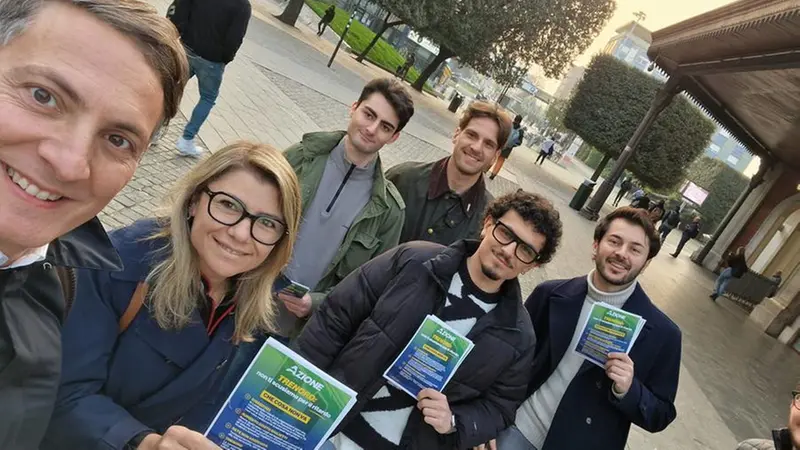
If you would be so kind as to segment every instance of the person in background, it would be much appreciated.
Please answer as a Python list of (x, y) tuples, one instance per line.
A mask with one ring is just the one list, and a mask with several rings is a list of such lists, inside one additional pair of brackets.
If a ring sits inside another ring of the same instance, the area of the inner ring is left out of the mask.
[(556, 142), (554, 137), (550, 137), (543, 142), (540, 149), (539, 154), (535, 162), (542, 166), (546, 158), (550, 156), (553, 152), (555, 148)]
[(660, 200), (648, 208), (649, 216), (654, 225), (663, 219), (665, 212), (665, 200)]
[(332, 21), (335, 17), (336, 10), (336, 6), (332, 4), (326, 9), (324, 14), (318, 24), (318, 29), (317, 36), (321, 37), (323, 34), (326, 28)]
[(396, 74), (397, 77), (404, 81), (406, 78), (410, 69), (414, 66), (416, 58), (415, 53), (411, 53), (406, 60), (403, 65), (399, 66), (399, 68)]
[(521, 145), (524, 135), (524, 130), (521, 126), (522, 119), (522, 115), (516, 115), (514, 119), (511, 131), (500, 153), (497, 158), (497, 161), (491, 169), (491, 173), (488, 179), (493, 180), (498, 175), (506, 159), (509, 158), (513, 148)]
[(674, 207), (665, 214), (658, 230), (661, 237), (661, 241), (663, 245), (663, 243), (671, 232), (674, 229), (679, 226), (680, 220), (680, 205), (676, 204)]
[[(289, 259), (300, 222), (300, 187), (291, 167), (279, 151), (268, 146), (240, 142), (219, 150), (193, 168), (175, 187), (167, 217), (144, 219), (109, 234), (126, 267), (123, 272), (79, 271), (77, 301), (66, 322), (63, 335), (63, 375), (56, 408), (41, 450), (77, 449), (86, 450), (208, 449), (217, 448), (202, 435), (205, 417), (192, 417), (199, 404), (213, 392), (235, 344), (251, 340), (254, 333), (272, 329), (276, 310), (271, 298), (272, 284)], [(169, 443), (171, 426), (176, 422), (194, 431), (191, 445)]]
[(216, 102), (226, 66), (232, 61), (243, 41), (251, 15), (251, 8), (249, 0), (179, 0), (171, 19), (179, 32), (188, 56), (190, 69), (189, 78), (197, 76), (200, 99), (176, 144), (180, 156), (199, 157), (203, 151), (193, 141)]
[(641, 188), (639, 188), (635, 191), (634, 191), (631, 197), (633, 201), (635, 201), (639, 199), (644, 196), (645, 196), (645, 191)]
[[(536, 333), (538, 354), (529, 374), (528, 397), (517, 411), (515, 424), (500, 435), (495, 445), (500, 450), (565, 450), (569, 449), (624, 450), (632, 423), (651, 433), (663, 431), (676, 417), (675, 399), (677, 391), (681, 357), (681, 332), (675, 323), (654, 305), (637, 280), (661, 248), (659, 237), (646, 211), (623, 206), (601, 219), (595, 230), (592, 251), (595, 268), (587, 275), (567, 280), (551, 280), (538, 285), (525, 303)], [(610, 353), (604, 368), (587, 361), (574, 351), (591, 308), (597, 302), (603, 302), (642, 317), (647, 321), (629, 353)]]
[(714, 300), (725, 293), (726, 289), (732, 278), (741, 278), (748, 270), (745, 254), (745, 248), (741, 246), (726, 259), (726, 263), (727, 267), (720, 273), (715, 283), (715, 288), (709, 296), (712, 300)]
[(769, 294), (766, 296), (769, 298), (773, 298), (776, 294), (781, 285), (782, 281), (782, 271), (778, 270), (771, 278), (772, 283), (773, 281), (773, 286), (770, 290)]
[(787, 427), (778, 429), (772, 431), (772, 439), (749, 439), (738, 444), (737, 450), (796, 450), (800, 449), (800, 383), (798, 383), (794, 391), (791, 392), (792, 398), (789, 408), (788, 423)]
[(74, 269), (120, 270), (121, 262), (96, 216), (132, 178), (139, 162), (154, 139), (178, 110), (188, 69), (185, 54), (173, 25), (146, 2), (131, 0), (0, 0), (0, 450), (37, 450), (56, 402), (61, 368), (61, 327), (75, 293)]
[[(296, 350), (311, 362), (358, 393), (358, 401), (339, 427), (327, 447), (340, 450), (409, 448), (431, 450), (468, 448), (493, 438), (513, 421), (515, 408), (524, 397), (528, 376), (536, 347), (533, 330), (521, 302), (518, 276), (550, 261), (558, 246), (563, 231), (559, 215), (550, 202), (538, 195), (517, 191), (494, 200), (489, 206), (483, 221), (480, 241), (461, 240), (448, 247), (426, 242), (414, 242), (403, 244), (362, 266), (337, 286), (295, 343)], [(443, 390), (423, 389), (417, 399), (385, 382), (382, 375), (413, 336), (427, 315), (434, 315), (476, 344)]]
[(635, 194), (633, 200), (629, 206), (635, 208), (642, 209), (649, 212), (650, 208), (651, 200), (648, 194), (643, 191), (641, 195), (637, 198)]
[(674, 252), (670, 254), (673, 258), (677, 258), (688, 241), (698, 236), (701, 228), (701, 220), (699, 216), (695, 216), (690, 224), (685, 225), (681, 238)]
[(619, 189), (613, 202), (612, 203), (613, 206), (617, 207), (622, 198), (631, 190), (632, 186), (632, 182), (630, 177), (626, 177), (620, 184)]
[(469, 105), (462, 116), (452, 138), (453, 146), (451, 155), (433, 163), (405, 162), (390, 168), (385, 176), (396, 186), (406, 205), (405, 221), (399, 243), (415, 240), (423, 240), (449, 245), (458, 240), (477, 238), (482, 227), (483, 215), (487, 205), (492, 199), (482, 176), (498, 155), (500, 143), (507, 141), (511, 128), (511, 119), (494, 104), (476, 101)]

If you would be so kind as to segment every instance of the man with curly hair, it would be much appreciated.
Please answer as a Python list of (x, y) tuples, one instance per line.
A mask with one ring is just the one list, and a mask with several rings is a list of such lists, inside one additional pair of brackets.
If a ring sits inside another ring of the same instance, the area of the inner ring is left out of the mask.
[[(549, 281), (538, 285), (525, 304), (536, 333), (539, 352), (529, 375), (528, 397), (516, 413), (515, 425), (501, 434), (495, 446), (502, 450), (554, 450), (569, 449), (624, 450), (631, 423), (651, 432), (663, 431), (676, 417), (675, 401), (681, 358), (681, 334), (679, 328), (653, 304), (636, 279), (660, 250), (660, 238), (646, 210), (623, 206), (601, 220), (595, 229), (592, 250), (595, 269), (586, 275), (568, 280)], [(609, 353), (604, 368), (591, 364), (574, 351), (592, 306), (595, 302), (603, 302), (643, 317), (647, 322), (629, 353)]]
[[(340, 425), (328, 447), (340, 450), (417, 448), (434, 449), (468, 448), (494, 438), (513, 421), (517, 407), (524, 398), (536, 347), (535, 336), (530, 320), (522, 305), (518, 276), (550, 261), (560, 241), (562, 226), (558, 213), (550, 202), (538, 195), (518, 191), (494, 200), (488, 207), (478, 241), (460, 240), (448, 247), (436, 243), (417, 241), (403, 244), (363, 265), (336, 286), (295, 343), (297, 350), (313, 364), (340, 380), (358, 393), (358, 401)], [(442, 392), (424, 388), (415, 398), (389, 384), (381, 377), (412, 337), (428, 315), (434, 315), (474, 343), (474, 347)]]

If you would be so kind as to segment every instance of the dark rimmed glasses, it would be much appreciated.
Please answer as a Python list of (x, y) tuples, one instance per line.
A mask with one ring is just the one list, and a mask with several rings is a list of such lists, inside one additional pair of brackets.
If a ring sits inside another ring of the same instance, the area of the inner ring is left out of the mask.
[(253, 239), (264, 245), (275, 245), (282, 237), (288, 233), (286, 224), (278, 218), (265, 214), (255, 215), (248, 212), (242, 201), (230, 194), (220, 191), (215, 192), (206, 187), (204, 191), (209, 195), (208, 212), (210, 217), (221, 224), (228, 226), (236, 225), (246, 218), (251, 219), (250, 232)]
[(793, 405), (793, 407), (799, 410), (800, 410), (800, 391), (792, 391)]
[(499, 220), (496, 220), (492, 233), (493, 237), (501, 244), (505, 246), (514, 242), (516, 243), (515, 250), (515, 257), (525, 264), (530, 264), (536, 261), (539, 257), (539, 253), (530, 245), (525, 242), (520, 238), (506, 225)]

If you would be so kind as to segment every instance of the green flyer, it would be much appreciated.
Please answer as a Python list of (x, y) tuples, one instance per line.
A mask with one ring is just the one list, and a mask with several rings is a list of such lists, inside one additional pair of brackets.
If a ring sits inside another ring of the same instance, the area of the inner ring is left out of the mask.
[(607, 360), (607, 355), (612, 352), (628, 353), (632, 347), (645, 323), (645, 319), (640, 316), (601, 302), (594, 303), (584, 324), (577, 344), (574, 350), (584, 358), (600, 367), (604, 367)]
[(435, 316), (428, 315), (407, 345), (389, 368), (385, 371), (384, 376), (392, 385), (404, 391), (415, 398), (422, 389), (431, 388), (441, 392), (474, 346), (473, 342), (461, 335)]
[(356, 401), (356, 393), (341, 383), (315, 367), (303, 358), (271, 337), (261, 349), (205, 433), (208, 438), (224, 450), (265, 450), (269, 449), (314, 450), (325, 442)]

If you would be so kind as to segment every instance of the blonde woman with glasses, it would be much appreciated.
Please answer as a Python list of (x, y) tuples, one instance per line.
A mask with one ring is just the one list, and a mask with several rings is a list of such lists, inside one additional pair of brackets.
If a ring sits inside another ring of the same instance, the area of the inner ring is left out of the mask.
[(63, 374), (56, 409), (41, 450), (62, 449), (217, 449), (193, 424), (205, 423), (203, 401), (212, 398), (235, 344), (250, 341), (254, 331), (271, 332), (275, 313), (271, 295), (273, 283), (289, 259), (298, 229), (301, 210), (300, 189), (293, 170), (280, 152), (266, 145), (238, 143), (222, 149), (197, 165), (175, 188), (168, 217), (146, 219), (110, 233), (111, 241), (124, 263), (123, 272), (79, 271), (76, 302), (63, 328)]

